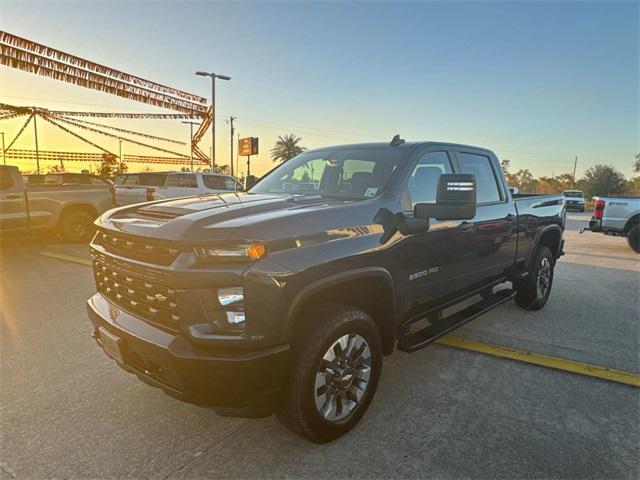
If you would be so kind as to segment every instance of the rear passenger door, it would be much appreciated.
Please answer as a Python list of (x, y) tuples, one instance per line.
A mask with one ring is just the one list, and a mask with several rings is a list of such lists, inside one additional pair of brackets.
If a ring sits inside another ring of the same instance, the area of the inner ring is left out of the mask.
[(486, 151), (477, 151), (466, 149), (455, 149), (455, 154), (460, 172), (475, 175), (477, 185), (477, 204), (476, 217), (472, 220), (473, 226), (473, 256), (468, 265), (470, 277), (476, 283), (486, 283), (503, 274), (505, 270), (514, 264), (517, 245), (517, 217), (514, 204), (510, 201), (503, 182), (497, 159)]

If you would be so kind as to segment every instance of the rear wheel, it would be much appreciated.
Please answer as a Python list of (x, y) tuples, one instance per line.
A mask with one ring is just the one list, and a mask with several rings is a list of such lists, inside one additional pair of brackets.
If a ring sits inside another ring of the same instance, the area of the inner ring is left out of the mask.
[(296, 433), (316, 443), (326, 443), (343, 435), (356, 425), (367, 410), (376, 390), (382, 366), (382, 352), (380, 336), (376, 324), (367, 313), (351, 307), (332, 305), (315, 312), (297, 334), (292, 347), (291, 370), (287, 387), (277, 415), (284, 425)]
[(67, 241), (80, 243), (90, 241), (95, 232), (94, 217), (88, 212), (80, 210), (71, 210), (71, 211), (64, 213), (60, 221), (59, 229), (61, 234)]
[(539, 310), (545, 305), (550, 295), (553, 279), (555, 261), (553, 255), (548, 247), (543, 245), (538, 247), (535, 256), (529, 276), (524, 280), (519, 281), (515, 284), (516, 294), (515, 301), (521, 308), (529, 310)]
[(640, 225), (635, 225), (628, 230), (627, 235), (627, 240), (628, 244), (636, 253), (640, 253)]

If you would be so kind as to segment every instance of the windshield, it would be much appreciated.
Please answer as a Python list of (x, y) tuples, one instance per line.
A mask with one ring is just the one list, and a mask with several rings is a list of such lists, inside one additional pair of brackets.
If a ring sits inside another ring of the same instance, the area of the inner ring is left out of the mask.
[(563, 196), (568, 197), (572, 197), (583, 198), (584, 195), (583, 192), (579, 191), (565, 191), (563, 194)]
[(304, 153), (277, 167), (249, 191), (253, 193), (263, 193), (317, 195), (355, 199), (371, 198), (379, 195), (395, 170), (403, 154), (401, 149), (386, 146), (377, 148), (356, 148), (334, 149)]

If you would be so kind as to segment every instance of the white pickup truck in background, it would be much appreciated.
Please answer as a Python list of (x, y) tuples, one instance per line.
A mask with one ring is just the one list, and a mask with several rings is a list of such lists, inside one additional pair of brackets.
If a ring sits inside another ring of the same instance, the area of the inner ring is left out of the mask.
[(64, 239), (74, 242), (88, 242), (95, 233), (94, 220), (101, 214), (113, 207), (112, 184), (95, 176), (86, 174), (63, 173), (42, 175), (29, 175), (21, 176), (17, 166), (0, 165), (0, 234), (31, 231), (41, 234), (61, 234)]
[(636, 253), (640, 253), (640, 198), (636, 197), (604, 197), (594, 196), (594, 212), (589, 224), (588, 229), (593, 232), (599, 232), (608, 235), (627, 237), (627, 241), (629, 245)]
[(585, 211), (584, 193), (579, 190), (565, 190), (563, 193), (565, 204), (567, 210), (576, 210), (581, 212)]
[(117, 174), (115, 181), (115, 201), (117, 206), (122, 206), (161, 199), (174, 198), (213, 193), (220, 193), (232, 191), (240, 191), (244, 188), (237, 180), (230, 176), (218, 174), (197, 172), (145, 172), (141, 173), (133, 173)]

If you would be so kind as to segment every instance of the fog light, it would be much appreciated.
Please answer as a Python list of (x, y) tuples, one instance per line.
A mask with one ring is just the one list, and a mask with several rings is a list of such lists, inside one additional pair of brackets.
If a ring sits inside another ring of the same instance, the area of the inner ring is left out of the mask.
[(218, 289), (218, 300), (221, 306), (234, 306), (243, 304), (244, 300), (243, 291), (243, 287), (232, 287), (230, 288), (222, 288)]
[(245, 321), (245, 316), (244, 312), (226, 312), (227, 322), (234, 325), (240, 325), (244, 323)]

